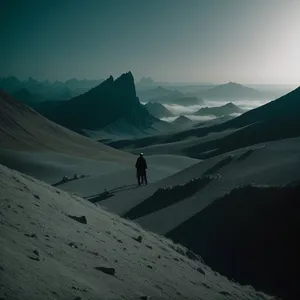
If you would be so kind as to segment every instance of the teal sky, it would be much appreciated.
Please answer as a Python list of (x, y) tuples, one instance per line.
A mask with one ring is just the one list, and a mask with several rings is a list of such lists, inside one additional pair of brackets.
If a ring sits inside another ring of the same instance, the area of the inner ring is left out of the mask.
[(79, 0), (0, 0), (0, 76), (14, 75), (22, 79), (31, 76), (38, 79), (65, 80), (73, 77), (90, 79), (107, 78), (110, 74), (117, 76), (123, 72), (132, 71), (137, 81), (143, 76), (149, 76), (159, 81), (180, 82), (206, 82), (221, 83), (232, 81), (243, 83), (251, 83), (300, 84), (300, 0), (109, 0), (105, 1)]

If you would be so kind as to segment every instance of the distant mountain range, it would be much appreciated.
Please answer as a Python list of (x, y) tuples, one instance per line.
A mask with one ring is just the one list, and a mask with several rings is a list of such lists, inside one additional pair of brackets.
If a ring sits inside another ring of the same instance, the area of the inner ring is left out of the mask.
[(218, 100), (240, 100), (261, 99), (266, 97), (266, 95), (265, 94), (256, 90), (252, 88), (247, 87), (237, 83), (231, 82), (229, 82), (229, 83), (221, 85), (216, 86), (206, 91), (202, 92), (202, 95), (204, 99)]
[(172, 104), (185, 105), (189, 106), (190, 105), (194, 105), (203, 103), (203, 100), (193, 96), (189, 96), (182, 93), (176, 90), (172, 90), (165, 88), (161, 86), (158, 86), (158, 87), (141, 91), (139, 91), (138, 95), (141, 101), (144, 102), (155, 102), (163, 104)]
[(84, 80), (70, 79), (65, 82), (57, 81), (53, 82), (45, 81), (39, 81), (32, 78), (31, 77), (27, 80), (21, 81), (15, 77), (12, 76), (4, 78), (0, 78), (0, 89), (1, 89), (11, 94), (13, 94), (19, 97), (18, 101), (23, 101), (24, 98), (27, 104), (28, 98), (25, 93), (33, 95), (29, 102), (36, 101), (40, 101), (40, 99), (47, 100), (64, 100), (69, 99), (82, 93), (86, 92), (90, 89), (100, 84), (104, 80)]
[[(226, 122), (209, 126), (195, 128), (172, 134), (144, 139), (134, 140), (134, 147), (137, 148), (144, 148), (150, 145), (171, 143), (176, 142), (192, 137), (200, 138), (198, 142), (181, 150), (181, 153), (194, 158), (204, 159), (244, 147), (264, 142), (300, 136), (300, 86), (297, 89), (277, 99), (257, 108), (244, 113), (240, 116)], [(229, 129), (233, 133), (223, 135), (219, 138), (207, 141), (201, 141), (201, 137), (204, 137), (211, 133), (221, 132)], [(114, 142), (109, 144), (119, 149), (133, 144), (132, 140)]]
[(245, 111), (231, 102), (222, 106), (216, 107), (205, 107), (198, 110), (195, 114), (198, 115), (202, 116), (213, 115), (217, 117), (227, 116), (236, 113), (242, 113)]
[(157, 118), (172, 117), (173, 115), (170, 111), (161, 104), (159, 103), (153, 102), (149, 102), (145, 104), (145, 106), (150, 114)]
[(155, 120), (156, 120), (140, 102), (136, 94), (133, 75), (129, 72), (114, 80), (112, 76), (97, 86), (85, 93), (69, 100), (63, 101), (55, 101), (47, 102), (34, 108), (50, 120), (77, 132), (82, 132), (83, 129), (88, 130), (95, 130), (100, 129), (119, 120), (124, 120), (129, 124), (141, 129), (142, 128), (146, 129), (150, 127)]

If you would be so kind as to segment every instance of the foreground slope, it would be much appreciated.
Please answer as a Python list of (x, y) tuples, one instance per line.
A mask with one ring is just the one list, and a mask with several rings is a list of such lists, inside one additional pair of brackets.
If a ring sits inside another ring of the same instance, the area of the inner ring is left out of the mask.
[(132, 156), (99, 143), (75, 133), (48, 120), (33, 110), (26, 106), (17, 102), (7, 93), (0, 91), (0, 148), (3, 149), (23, 151), (49, 151), (62, 153), (77, 156), (96, 159), (113, 161), (125, 163), (132, 162)]
[(0, 195), (1, 209), (0, 218), (1, 222), (0, 233), (1, 248), (0, 263), (0, 298), (14, 300), (55, 299), (143, 299), (149, 296), (153, 299), (249, 299), (272, 299), (266, 295), (256, 292), (252, 287), (242, 287), (219, 275), (202, 263), (200, 259), (183, 247), (175, 245), (166, 239), (142, 230), (134, 224), (119, 218), (100, 209), (80, 198), (70, 195), (24, 175), (6, 168), (0, 165)]
[[(202, 256), (205, 262), (221, 273), (244, 284), (251, 284), (257, 288), (279, 296), (285, 299), (295, 299), (299, 297), (298, 275), (300, 264), (299, 254), (300, 250), (299, 240), (300, 230), (300, 220), (298, 214), (300, 207), (300, 182), (296, 184), (275, 187), (269, 186), (248, 186), (237, 188), (214, 202), (202, 211), (167, 234), (172, 239), (183, 244)], [(195, 230), (197, 234), (197, 240), (194, 235)]]

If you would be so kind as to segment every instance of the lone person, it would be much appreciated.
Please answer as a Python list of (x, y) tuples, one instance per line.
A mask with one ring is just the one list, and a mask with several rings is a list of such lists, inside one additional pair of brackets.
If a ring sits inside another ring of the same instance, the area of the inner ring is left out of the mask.
[(137, 172), (137, 176), (138, 184), (140, 187), (141, 183), (144, 183), (144, 181), (146, 186), (147, 184), (147, 174), (146, 176), (147, 163), (143, 155), (143, 153), (141, 153), (136, 162), (136, 165), (135, 165)]

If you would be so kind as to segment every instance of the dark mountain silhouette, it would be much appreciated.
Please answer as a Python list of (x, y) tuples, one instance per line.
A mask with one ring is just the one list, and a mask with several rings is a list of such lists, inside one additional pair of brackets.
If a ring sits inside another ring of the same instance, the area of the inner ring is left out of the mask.
[(23, 88), (25, 88), (25, 84), (17, 79), (17, 78), (13, 76), (11, 76), (4, 78), (0, 78), (0, 89), (1, 89), (9, 93), (12, 93)]
[(184, 153), (189, 156), (203, 159), (236, 149), (263, 142), (300, 136), (300, 86), (297, 89), (281, 97), (262, 106), (247, 112), (238, 117), (224, 123), (206, 127), (195, 128), (172, 134), (145, 138), (133, 141), (132, 140), (112, 142), (108, 144), (117, 148), (122, 148), (131, 145), (137, 148), (146, 147), (150, 145), (169, 143), (179, 141), (189, 137), (203, 137), (212, 132), (220, 132), (229, 129), (240, 129), (232, 133), (223, 137), (202, 143), (200, 139), (198, 144), (188, 148), (183, 149)]
[(252, 88), (247, 87), (237, 83), (232, 82), (228, 82), (230, 83), (219, 85), (210, 89), (205, 92), (202, 93), (203, 97), (203, 98), (207, 99), (224, 100), (228, 99), (229, 100), (256, 99), (260, 99), (266, 97), (263, 93), (256, 90)]
[(300, 232), (300, 220), (298, 214), (300, 207), (299, 197), (300, 191), (300, 183), (282, 187), (261, 187), (249, 186), (238, 188), (216, 201), (196, 215), (170, 232), (167, 236), (177, 242), (181, 243), (196, 253), (202, 256), (205, 262), (214, 269), (229, 278), (233, 278), (242, 284), (249, 284), (260, 290), (279, 296), (283, 299), (296, 299), (299, 293), (298, 288), (298, 275), (300, 264), (299, 252), (300, 246), (298, 239)]
[(231, 102), (222, 106), (216, 107), (205, 107), (198, 110), (195, 114), (198, 115), (204, 116), (209, 115), (213, 115), (219, 117), (223, 116), (227, 116), (234, 113), (242, 113), (245, 111), (243, 110)]
[(158, 87), (139, 92), (139, 96), (142, 102), (155, 102), (163, 104), (169, 104), (188, 105), (192, 105), (204, 103), (203, 100), (193, 96), (186, 95), (176, 90), (172, 90), (165, 88), (161, 86), (158, 86)]
[(165, 108), (162, 104), (154, 102), (148, 102), (145, 106), (150, 114), (157, 118), (172, 117), (173, 115), (169, 110)]
[(86, 93), (69, 100), (52, 103), (46, 103), (41, 107), (37, 107), (37, 110), (45, 116), (55, 122), (72, 130), (79, 132), (83, 129), (88, 129), (92, 130), (99, 129), (121, 119), (139, 128), (149, 128), (156, 119), (150, 115), (146, 108), (140, 103), (136, 94), (133, 75), (129, 72), (114, 80), (112, 76), (99, 85), (92, 89)]

